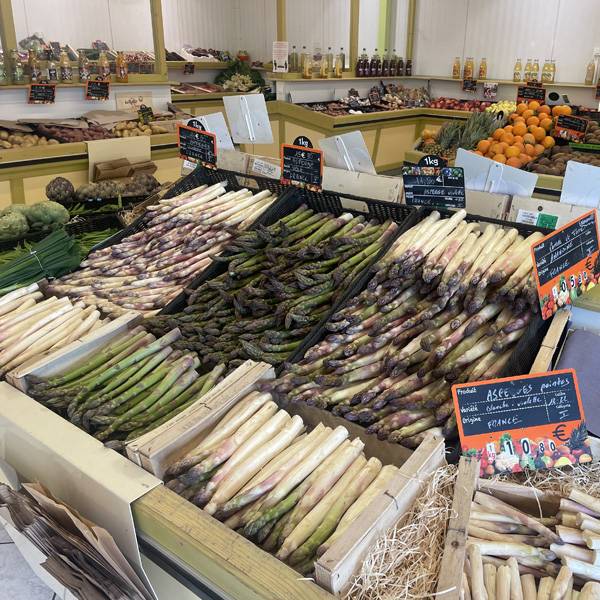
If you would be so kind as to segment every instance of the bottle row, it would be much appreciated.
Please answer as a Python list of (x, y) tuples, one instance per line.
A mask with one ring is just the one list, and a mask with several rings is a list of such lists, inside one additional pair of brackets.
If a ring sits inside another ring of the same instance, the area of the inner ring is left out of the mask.
[(327, 52), (323, 53), (320, 48), (315, 48), (312, 53), (307, 50), (306, 46), (302, 46), (302, 50), (299, 54), (295, 45), (288, 57), (289, 72), (300, 72), (303, 78), (312, 78), (314, 74), (319, 77), (326, 78), (330, 77), (341, 78), (345, 65), (345, 54), (343, 46), (338, 53), (334, 54), (330, 46)]
[[(42, 69), (40, 55), (33, 50), (29, 50), (26, 65), (16, 50), (11, 50), (8, 57), (0, 53), (0, 85), (32, 83), (44, 81), (67, 84), (74, 83), (74, 71), (66, 51), (61, 51), (58, 67), (54, 60), (50, 59), (46, 60), (46, 66)], [(80, 82), (85, 82), (92, 78), (92, 68), (89, 60), (83, 52), (79, 52), (78, 66), (77, 71)], [(115, 63), (116, 81), (122, 83), (128, 83), (128, 65), (123, 53), (118, 51)], [(96, 72), (99, 79), (110, 79), (111, 72), (110, 63), (105, 52), (101, 51), (98, 59)]]
[[(538, 59), (533, 60), (528, 58), (523, 70), (522, 61), (519, 57), (514, 65), (513, 74), (513, 82), (541, 81), (543, 83), (552, 83), (555, 81), (556, 69), (556, 64), (554, 60), (546, 59), (541, 70), (541, 80), (540, 77), (540, 64)], [(455, 57), (452, 67), (452, 79), (472, 79), (483, 80), (487, 79), (488, 69), (487, 58), (481, 58), (476, 78), (475, 63), (473, 57), (467, 57), (461, 67), (461, 57)]]
[(385, 77), (412, 76), (412, 60), (407, 58), (406, 63), (402, 57), (398, 57), (395, 48), (391, 55), (386, 48), (382, 57), (376, 48), (370, 60), (364, 47), (363, 52), (358, 59), (355, 68), (355, 73), (357, 77)]

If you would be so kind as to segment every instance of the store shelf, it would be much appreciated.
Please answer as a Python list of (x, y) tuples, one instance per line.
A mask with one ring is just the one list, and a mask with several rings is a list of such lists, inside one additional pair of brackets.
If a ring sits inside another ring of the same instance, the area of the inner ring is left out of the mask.
[[(160, 77), (153, 75), (130, 75), (130, 81), (126, 83), (121, 83), (113, 81), (110, 82), (111, 87), (122, 87), (146, 85), (176, 85), (178, 82), (171, 81), (166, 78)], [(0, 85), (0, 91), (3, 90), (28, 89), (30, 82), (22, 84), (18, 84)], [(55, 83), (56, 87), (61, 88), (84, 88), (87, 83), (78, 82), (74, 82), (70, 84), (62, 83)]]
[(226, 62), (214, 61), (215, 62), (207, 61), (166, 61), (167, 68), (174, 69), (183, 70), (186, 64), (190, 64), (194, 65), (195, 70), (216, 70), (214, 69), (222, 70), (228, 68), (230, 63)]

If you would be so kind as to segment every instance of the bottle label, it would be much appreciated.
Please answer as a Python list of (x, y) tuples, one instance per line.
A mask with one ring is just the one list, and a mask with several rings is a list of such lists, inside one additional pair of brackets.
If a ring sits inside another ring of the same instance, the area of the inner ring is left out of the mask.
[(56, 68), (49, 68), (48, 71), (48, 76), (50, 80), (57, 80), (57, 72)]
[(72, 69), (69, 65), (69, 67), (61, 67), (60, 70), (60, 74), (61, 80), (66, 81), (71, 81), (72, 79)]

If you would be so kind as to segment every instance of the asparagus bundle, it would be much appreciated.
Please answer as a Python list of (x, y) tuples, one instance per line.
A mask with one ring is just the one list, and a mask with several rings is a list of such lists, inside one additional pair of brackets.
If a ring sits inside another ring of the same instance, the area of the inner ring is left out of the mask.
[(316, 213), (304, 205), (297, 210), (271, 226), (244, 233), (226, 248), (228, 255), (214, 258), (229, 264), (227, 272), (205, 283), (192, 293), (183, 313), (155, 317), (149, 320), (148, 327), (157, 335), (176, 327), (180, 329), (183, 337), (176, 347), (198, 351), (205, 364), (226, 363), (228, 368), (234, 368), (249, 358), (277, 365), (283, 362), (327, 312), (356, 276), (368, 266), (398, 227), (392, 222), (379, 223), (346, 213), (336, 218), (328, 213)]
[(207, 393), (222, 377), (224, 366), (219, 364), (209, 373), (200, 376), (196, 370), (200, 362), (194, 354), (174, 350), (173, 344), (181, 334), (176, 329), (157, 339), (142, 327), (136, 327), (97, 350), (94, 356), (56, 376), (48, 378), (29, 377), (29, 394), (37, 400), (68, 418), (72, 423), (90, 432), (99, 440), (114, 442), (113, 447), (120, 448), (123, 444), (117, 443), (134, 439), (168, 421)]
[(62, 347), (101, 326), (100, 313), (94, 306), (85, 307), (82, 303), (72, 303), (70, 299), (52, 297), (44, 299), (36, 283), (29, 286), (17, 289), (0, 298), (0, 377), (15, 368), (47, 351), (52, 351)]
[(516, 230), (465, 222), (466, 211), (461, 210), (445, 220), (435, 211), (400, 237), (381, 261), (373, 267), (374, 274), (366, 289), (332, 317), (326, 326), (330, 333), (323, 341), (310, 349), (300, 363), (287, 366), (281, 378), (263, 386), (293, 401), (301, 401), (331, 410), (349, 420), (361, 423), (380, 438), (415, 448), (428, 430), (448, 436), (455, 435), (456, 425), (450, 391), (453, 383), (487, 379), (498, 375), (505, 366), (516, 343), (523, 334), (537, 304), (529, 246), (542, 235), (536, 232), (524, 240)]
[[(539, 598), (554, 600), (600, 597), (600, 500), (574, 487), (567, 496), (560, 499), (560, 509), (555, 517), (540, 518), (526, 513), (508, 503), (482, 492), (476, 492), (472, 506), (468, 527), (467, 556), (463, 578), (463, 594), (465, 598), (515, 598), (525, 600)], [(579, 593), (574, 588), (582, 588)]]
[(170, 199), (161, 199), (157, 205), (148, 207), (143, 220), (144, 229), (107, 248), (91, 253), (76, 272), (61, 278), (49, 287), (51, 293), (79, 298), (86, 304), (96, 304), (106, 311), (119, 313), (124, 309), (130, 309), (153, 315), (182, 291), (183, 287), (210, 263), (210, 256), (221, 251), (225, 243), (234, 238), (237, 232), (245, 230), (275, 199), (268, 190), (255, 194), (245, 189), (235, 192), (226, 192), (223, 182), (209, 187), (204, 186)]
[(384, 492), (399, 469), (390, 465), (383, 467), (377, 459), (366, 460), (362, 453), (364, 445), (359, 439), (348, 440), (348, 431), (342, 426), (333, 430), (320, 424), (306, 435), (302, 419), (277, 408), (270, 394), (254, 391), (243, 398), (196, 447), (168, 467), (165, 485), (259, 544), (303, 573), (311, 572), (315, 561), (362, 513), (372, 500)]

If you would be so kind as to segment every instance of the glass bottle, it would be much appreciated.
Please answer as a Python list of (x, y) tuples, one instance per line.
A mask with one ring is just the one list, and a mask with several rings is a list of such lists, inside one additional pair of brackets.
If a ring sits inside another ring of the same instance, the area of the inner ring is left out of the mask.
[(478, 77), (479, 80), (483, 80), (487, 79), (487, 58), (483, 57), (480, 62), (479, 68)]
[(381, 73), (383, 77), (388, 77), (390, 74), (390, 60), (389, 53), (387, 49), (385, 49), (385, 51), (382, 62), (382, 66)]
[(523, 81), (527, 82), (531, 80), (532, 64), (531, 60), (532, 59), (528, 58), (525, 65), (523, 76)]
[(99, 75), (101, 79), (106, 80), (110, 79), (110, 65), (105, 51), (101, 51), (99, 57), (98, 63)]
[(42, 75), (38, 56), (35, 50), (31, 49), (28, 52), (28, 63), (30, 78), (31, 82), (36, 82), (40, 81)]
[(474, 74), (474, 61), (472, 57), (467, 57), (465, 61), (465, 62), (463, 70), (463, 79), (472, 79)]
[(48, 61), (47, 72), (47, 79), (50, 81), (58, 81), (58, 72), (56, 64), (53, 59), (49, 59)]
[(357, 77), (365, 77), (365, 67), (368, 62), (368, 60), (366, 52), (366, 48), (364, 48), (362, 53), (357, 60), (356, 69), (356, 73), (355, 73)]
[(460, 57), (456, 56), (454, 60), (452, 67), (452, 78), (457, 80), (460, 79), (461, 67), (461, 61)]
[(79, 51), (78, 61), (79, 81), (82, 82), (87, 82), (90, 77), (90, 73), (89, 60), (81, 48)]
[(294, 45), (290, 54), (288, 58), (289, 72), (299, 72), (299, 58), (297, 50), (295, 45)]
[(594, 83), (594, 75), (596, 71), (596, 63), (594, 63), (594, 59), (592, 58), (588, 64), (588, 65), (585, 71), (585, 85), (593, 85)]
[(397, 72), (398, 58), (396, 53), (396, 49), (393, 49), (389, 65), (389, 76), (393, 77), (397, 76)]
[(327, 55), (322, 55), (322, 57), (319, 63), (319, 77), (322, 78), (328, 78), (329, 69)]
[(340, 52), (339, 54), (342, 67), (342, 69), (343, 71), (346, 67), (346, 57), (345, 52), (343, 47), (340, 48)]
[(555, 82), (556, 70), (556, 61), (554, 60), (552, 60), (550, 65), (551, 77), (551, 82), (553, 83)]
[(304, 72), (304, 63), (306, 59), (307, 53), (306, 46), (302, 46), (302, 51), (300, 55), (300, 63), (299, 68), (300, 66), (300, 72)]
[(307, 79), (312, 79), (312, 60), (311, 55), (307, 52), (305, 54), (302, 69), (302, 78)]
[(539, 60), (535, 59), (533, 64), (531, 76), (531, 80), (537, 82), (539, 79), (539, 75), (540, 69)]
[(405, 72), (405, 65), (402, 57), (400, 56), (397, 61), (396, 76), (404, 76)]
[(73, 83), (73, 74), (71, 65), (66, 51), (61, 51), (59, 63), (60, 77), (61, 83)]
[(333, 77), (335, 78), (343, 78), (344, 62), (344, 58), (341, 52), (335, 56), (334, 64)]
[(24, 83), (24, 69), (23, 64), (19, 55), (16, 49), (11, 51), (11, 66), (12, 84), (20, 84)]
[(116, 65), (116, 81), (119, 83), (128, 83), (128, 65), (124, 55), (122, 51), (117, 52)]
[(380, 58), (376, 47), (374, 53), (372, 56), (369, 65), (369, 71), (368, 76), (375, 77), (378, 75), (378, 68), (380, 64)]
[(8, 81), (6, 69), (4, 57), (4, 53), (0, 53), (0, 85), (4, 85), (8, 84)]
[(408, 77), (412, 76), (412, 59), (407, 59), (405, 65), (404, 72), (404, 76)]
[(330, 48), (329, 46), (328, 49), (326, 56), (326, 60), (327, 68), (328, 73), (333, 72), (334, 62), (334, 57), (331, 46)]
[(552, 81), (552, 77), (551, 62), (549, 59), (545, 59), (544, 64), (542, 68), (541, 75), (541, 81), (547, 83), (548, 83)]
[(513, 82), (521, 82), (522, 78), (522, 62), (520, 58), (517, 58), (513, 70)]

